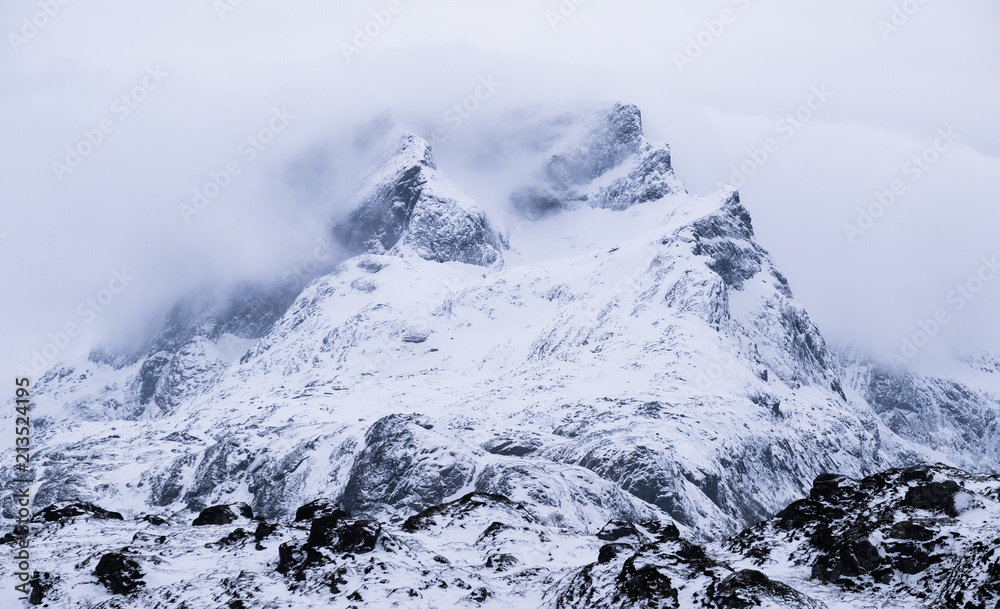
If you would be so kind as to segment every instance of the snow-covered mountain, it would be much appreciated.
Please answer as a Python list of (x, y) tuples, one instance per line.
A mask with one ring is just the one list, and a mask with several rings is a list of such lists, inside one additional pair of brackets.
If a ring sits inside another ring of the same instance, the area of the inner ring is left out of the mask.
[[(506, 205), (481, 205), (436, 164), (430, 144), (412, 133), (397, 134), (359, 185), (351, 213), (330, 231), (353, 256), (300, 290), (286, 285), (241, 287), (220, 304), (184, 299), (144, 353), (120, 353), (110, 347), (52, 369), (36, 384), (34, 421), (43, 443), (35, 462), (35, 505), (86, 504), (113, 508), (126, 518), (109, 520), (90, 506), (74, 519), (54, 516), (38, 535), (50, 558), (38, 586), (56, 607), (76, 607), (87, 599), (117, 607), (165, 607), (380, 606), (445, 607), (467, 603), (501, 607), (737, 606), (746, 589), (778, 607), (820, 607), (840, 583), (812, 584), (794, 570), (798, 591), (754, 571), (735, 571), (719, 542), (770, 517), (810, 493), (814, 479), (830, 472), (866, 481), (885, 469), (939, 461), (979, 472), (998, 472), (997, 397), (988, 390), (881, 368), (863, 357), (831, 351), (755, 234), (749, 213), (736, 192), (691, 196), (673, 173), (668, 146), (645, 140), (637, 107), (621, 105), (544, 114), (521, 113), (490, 142), (518, 160), (518, 174), (498, 196)], [(228, 534), (183, 524), (213, 505), (239, 505)], [(332, 513), (294, 523), (298, 508), (317, 500)], [(992, 481), (974, 478), (988, 512)], [(124, 589), (107, 578), (140, 579), (142, 587)], [(924, 606), (902, 591), (899, 606)], [(2, 516), (15, 515), (8, 495)]]

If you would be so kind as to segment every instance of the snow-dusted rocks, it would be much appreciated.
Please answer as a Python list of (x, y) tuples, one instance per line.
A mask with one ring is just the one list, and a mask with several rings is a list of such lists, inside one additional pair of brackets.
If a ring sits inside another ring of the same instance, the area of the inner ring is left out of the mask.
[[(448, 503), (432, 506), (396, 524), (358, 518), (324, 500), (300, 507), (295, 521), (248, 520), (245, 506), (220, 506), (211, 513), (234, 516), (195, 526), (141, 518), (126, 520), (104, 517), (108, 512), (96, 506), (63, 506), (61, 518), (39, 518), (35, 562), (46, 566), (31, 578), (32, 602), (62, 609), (89, 605), (121, 609), (228, 607), (447, 607), (468, 605), (500, 609), (702, 608), (843, 609), (869, 605), (912, 609), (994, 607), (1000, 598), (1000, 541), (995, 538), (1000, 513), (1000, 478), (970, 475), (941, 465), (890, 470), (858, 481), (834, 474), (817, 477), (808, 498), (793, 503), (773, 518), (721, 543), (700, 544), (690, 541), (674, 525), (656, 520), (611, 521), (592, 535), (542, 522), (522, 503), (489, 493), (471, 493)], [(0, 544), (15, 543), (9, 534)]]
[(453, 261), (482, 266), (489, 266), (500, 261), (504, 247), (499, 235), (492, 227), (485, 213), (470, 199), (441, 176), (433, 159), (430, 145), (416, 135), (408, 134), (403, 136), (389, 155), (382, 161), (383, 169), (366, 183), (367, 191), (360, 205), (351, 213), (346, 222), (336, 227), (335, 232), (348, 248), (356, 253), (412, 252), (424, 259), (439, 262)]
[(640, 110), (634, 105), (616, 104), (612, 108), (602, 107), (576, 113), (527, 115), (519, 141), (526, 156), (537, 158), (538, 166), (530, 177), (533, 183), (515, 189), (511, 197), (512, 205), (528, 218), (536, 219), (556, 211), (570, 209), (586, 204), (595, 207), (619, 210), (685, 191), (673, 172), (669, 148), (665, 143), (651, 143), (644, 138)]
[(843, 602), (863, 601), (881, 606), (918, 607), (995, 608), (1000, 601), (1000, 540), (997, 535), (997, 524), (1000, 519), (1000, 477), (973, 475), (942, 465), (923, 465), (905, 469), (894, 469), (858, 480), (832, 475), (818, 477), (808, 497), (789, 506), (772, 519), (733, 538), (725, 545), (764, 569), (783, 570), (788, 576), (821, 582), (843, 591)]
[(387, 509), (399, 510), (406, 514), (411, 514), (440, 503), (472, 482), (476, 466), (476, 457), (481, 453), (476, 448), (465, 446), (453, 436), (435, 431), (435, 423), (426, 417), (410, 415), (391, 415), (376, 422), (366, 433), (365, 448), (356, 458), (341, 500), (345, 508), (351, 512), (375, 513)]

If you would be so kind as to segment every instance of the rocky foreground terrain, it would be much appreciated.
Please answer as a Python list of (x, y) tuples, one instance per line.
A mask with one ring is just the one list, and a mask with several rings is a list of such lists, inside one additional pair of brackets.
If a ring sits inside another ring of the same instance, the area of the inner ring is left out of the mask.
[(293, 517), (279, 522), (257, 517), (246, 503), (208, 507), (192, 521), (177, 522), (149, 514), (130, 519), (90, 504), (55, 505), (36, 515), (37, 563), (46, 569), (32, 579), (31, 603), (52, 607), (156, 608), (400, 607), (595, 608), (672, 608), (741, 609), (755, 607), (810, 609), (860, 607), (993, 609), (1000, 605), (1000, 476), (976, 476), (941, 465), (894, 469), (859, 480), (831, 474), (816, 478), (808, 497), (792, 504), (773, 517), (719, 543), (696, 543), (667, 520), (612, 521), (593, 534), (543, 523), (522, 505), (498, 495), (477, 492), (424, 510), (397, 524), (356, 518), (329, 499), (302, 505)]

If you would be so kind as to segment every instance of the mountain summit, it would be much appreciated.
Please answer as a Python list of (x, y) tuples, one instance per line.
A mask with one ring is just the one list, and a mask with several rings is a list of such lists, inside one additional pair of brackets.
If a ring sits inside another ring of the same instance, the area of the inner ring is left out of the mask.
[(382, 170), (367, 178), (361, 203), (336, 230), (337, 235), (352, 252), (360, 253), (412, 252), (424, 259), (437, 262), (459, 262), (482, 266), (489, 266), (502, 261), (503, 243), (485, 215), (472, 200), (444, 178), (435, 165), (430, 145), (416, 135), (406, 134), (400, 138), (394, 149), (382, 161)]

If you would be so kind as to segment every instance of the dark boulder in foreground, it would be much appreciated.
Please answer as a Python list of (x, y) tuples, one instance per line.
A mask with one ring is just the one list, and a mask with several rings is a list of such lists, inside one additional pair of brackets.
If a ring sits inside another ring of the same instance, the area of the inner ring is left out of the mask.
[(113, 552), (103, 555), (93, 573), (95, 574), (100, 582), (113, 594), (125, 595), (134, 593), (146, 584), (142, 581), (144, 575), (138, 562), (122, 553)]
[(250, 519), (255, 518), (251, 507), (245, 503), (239, 503), (235, 504), (212, 506), (201, 511), (199, 515), (193, 522), (193, 526), (220, 525), (226, 525), (235, 522), (241, 518)]
[(32, 519), (33, 522), (59, 522), (82, 516), (96, 519), (117, 520), (123, 520), (122, 514), (104, 509), (96, 505), (84, 502), (63, 504), (55, 504), (47, 507), (38, 512)]

